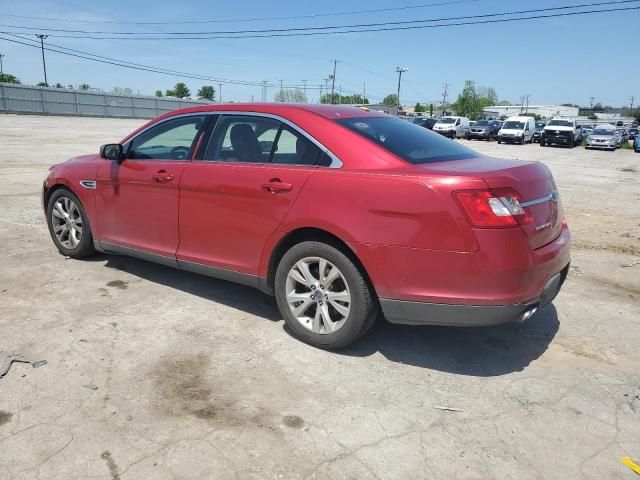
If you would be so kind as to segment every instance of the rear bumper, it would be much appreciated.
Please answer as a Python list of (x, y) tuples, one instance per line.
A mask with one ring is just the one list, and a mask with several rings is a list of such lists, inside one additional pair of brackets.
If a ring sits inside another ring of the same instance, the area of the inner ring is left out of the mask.
[(569, 265), (567, 264), (563, 269), (548, 280), (538, 298), (524, 303), (505, 305), (456, 305), (419, 302), (380, 298), (380, 304), (385, 318), (392, 323), (414, 325), (478, 326), (488, 326), (511, 322), (524, 321), (528, 316), (532, 316), (537, 309), (552, 302), (559, 292), (567, 276)]

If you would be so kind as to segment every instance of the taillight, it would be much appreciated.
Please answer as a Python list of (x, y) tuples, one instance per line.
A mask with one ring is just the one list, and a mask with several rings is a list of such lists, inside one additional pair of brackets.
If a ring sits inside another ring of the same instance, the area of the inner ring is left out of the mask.
[(516, 191), (510, 188), (505, 189), (487, 190), (470, 190), (453, 192), (455, 197), (472, 226), (478, 228), (502, 228), (528, 224), (532, 221), (530, 215), (524, 210), (520, 204), (521, 197)]

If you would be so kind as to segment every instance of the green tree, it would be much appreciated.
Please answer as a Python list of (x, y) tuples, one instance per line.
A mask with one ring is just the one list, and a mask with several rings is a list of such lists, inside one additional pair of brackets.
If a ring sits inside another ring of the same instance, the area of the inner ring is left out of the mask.
[(569, 107), (580, 108), (579, 105), (570, 103), (562, 103), (561, 106)]
[(197, 93), (198, 97), (207, 99), (211, 101), (215, 101), (215, 90), (213, 86), (208, 85), (204, 85), (199, 89)]
[(82, 90), (89, 90), (90, 86), (89, 84), (84, 83), (80, 85), (79, 84), (79, 89)]
[(434, 106), (432, 102), (429, 106), (429, 115), (432, 116), (433, 116), (434, 110)]
[(55, 88), (61, 89), (65, 87), (59, 82), (55, 84)]
[(175, 92), (176, 91), (167, 89), (165, 92), (165, 96), (170, 97), (176, 97)]
[(186, 84), (182, 82), (178, 82), (174, 87), (173, 92), (173, 96), (177, 97), (178, 98), (184, 98), (190, 96), (190, 91)]
[(158, 97), (162, 97), (163, 95), (161, 90), (156, 90), (155, 92), (155, 96)]
[(474, 119), (478, 117), (481, 112), (481, 110), (478, 105), (478, 94), (476, 90), (475, 82), (471, 80), (466, 80), (462, 93), (458, 95), (457, 101), (451, 104), (451, 108), (459, 115), (468, 117)]
[[(357, 94), (355, 95), (347, 96), (336, 93), (333, 97), (333, 102), (336, 104), (361, 105), (369, 104), (369, 100)], [(332, 98), (331, 93), (324, 95), (320, 98), (320, 102), (324, 104), (332, 104)]]
[(417, 102), (414, 108), (415, 113), (422, 113), (426, 112), (426, 107), (425, 107), (418, 102)]
[(13, 75), (6, 73), (2, 73), (4, 74), (0, 74), (0, 82), (7, 83), (19, 84), (21, 83), (19, 79)]
[(41, 87), (47, 87), (48, 85), (44, 82), (38, 82), (36, 85), (36, 86)]
[(384, 98), (382, 104), (388, 106), (396, 106), (398, 102), (398, 98), (397, 94), (390, 94), (385, 97)]
[(298, 88), (293, 89), (287, 89), (281, 90), (277, 92), (274, 98), (275, 102), (300, 103), (307, 103), (307, 98), (303, 90)]
[(489, 87), (487, 90), (487, 96), (486, 96), (490, 103), (490, 105), (497, 105), (498, 101), (498, 96), (496, 91), (493, 87)]
[(111, 93), (115, 95), (131, 96), (133, 95), (133, 91), (131, 88), (125, 87), (113, 87), (112, 91)]
[(593, 106), (593, 110), (602, 110), (604, 109), (603, 105), (599, 102)]

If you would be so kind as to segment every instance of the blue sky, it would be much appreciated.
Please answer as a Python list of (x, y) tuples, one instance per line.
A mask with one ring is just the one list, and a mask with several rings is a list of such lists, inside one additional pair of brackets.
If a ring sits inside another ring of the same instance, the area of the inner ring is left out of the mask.
[[(632, 94), (640, 104), (640, 63), (638, 59), (638, 36), (640, 10), (629, 11), (508, 23), (419, 30), (335, 35), (322, 37), (180, 41), (148, 41), (96, 40), (51, 38), (47, 41), (68, 47), (133, 62), (223, 78), (278, 83), (320, 85), (328, 77), (333, 57), (339, 60), (336, 87), (361, 92), (364, 81), (372, 101), (396, 90), (395, 66), (401, 65), (411, 69), (403, 77), (402, 103), (439, 101), (443, 83), (448, 82), (454, 99), (468, 78), (483, 86), (493, 86), (501, 99), (518, 103), (521, 95), (530, 94), (530, 104), (567, 102), (588, 105), (591, 96), (603, 104), (617, 106), (628, 105)], [(147, 1), (113, 1), (102, 2), (37, 0), (26, 2), (0, 1), (0, 23), (7, 25), (85, 30), (146, 32), (280, 28), (409, 20), (533, 9), (582, 3), (578, 0), (524, 2), (520, 0), (477, 0), (454, 4), (374, 13), (271, 21), (233, 22), (238, 19), (319, 14), (435, 3), (452, 0), (399, 0), (395, 2), (376, 0), (305, 2), (286, 0), (271, 2), (253, 0), (210, 2), (183, 0), (179, 2)], [(125, 69), (47, 53), (48, 83), (77, 84), (84, 83), (106, 90), (118, 85), (148, 94), (169, 88), (178, 81), (184, 81), (193, 91), (206, 82)], [(5, 71), (15, 74), (26, 84), (43, 80), (40, 51), (0, 40)], [(207, 24), (138, 26), (114, 23), (74, 23), (32, 20), (7, 16), (7, 14), (98, 21), (168, 21), (216, 19), (229, 21)], [(243, 101), (261, 98), (261, 87), (223, 85), (223, 100)], [(268, 95), (271, 101), (277, 88), (270, 88)], [(311, 100), (317, 97), (317, 90), (309, 91)]]

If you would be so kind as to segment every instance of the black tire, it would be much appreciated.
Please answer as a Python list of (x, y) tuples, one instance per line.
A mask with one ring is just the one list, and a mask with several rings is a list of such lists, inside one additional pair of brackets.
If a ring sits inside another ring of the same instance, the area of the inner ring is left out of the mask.
[(546, 144), (544, 139), (542, 138), (541, 137), (539, 144), (541, 147), (545, 147)]
[(571, 149), (574, 148), (575, 144), (575, 139), (572, 137), (567, 143), (567, 147)]
[(502, 142), (502, 141), (501, 137), (498, 137), (498, 144), (501, 144)]
[[(47, 223), (50, 235), (56, 247), (62, 255), (77, 259), (85, 258), (93, 255), (96, 251), (94, 247), (91, 229), (88, 217), (80, 200), (70, 190), (63, 188), (53, 192), (50, 197), (47, 204)], [(53, 211), (55, 203), (62, 198), (69, 198), (77, 207), (81, 218), (82, 234), (79, 243), (75, 248), (69, 248), (63, 245), (54, 233), (53, 218)]]
[[(295, 245), (288, 250), (279, 262), (275, 277), (275, 294), (279, 309), (287, 325), (296, 337), (306, 343), (322, 349), (333, 350), (344, 348), (357, 340), (369, 330), (378, 315), (379, 306), (375, 293), (358, 266), (346, 255), (337, 248), (326, 243), (315, 241), (306, 241)], [(286, 296), (286, 281), (292, 267), (300, 260), (307, 257), (318, 257), (327, 260), (337, 267), (344, 277), (351, 296), (351, 307), (344, 324), (335, 332), (326, 334), (314, 332), (304, 327), (296, 318), (289, 307)]]

